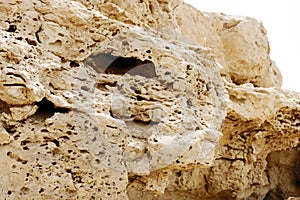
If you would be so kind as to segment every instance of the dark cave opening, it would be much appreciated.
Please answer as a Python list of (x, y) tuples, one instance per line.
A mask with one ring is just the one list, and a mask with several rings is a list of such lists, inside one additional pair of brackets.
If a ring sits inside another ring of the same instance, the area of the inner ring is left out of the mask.
[(155, 69), (155, 66), (153, 62), (149, 60), (144, 60), (144, 61), (134, 57), (125, 57), (115, 56), (109, 53), (102, 53), (95, 55), (91, 55), (86, 59), (85, 59), (84, 63), (92, 67), (93, 67), (93, 69), (99, 73), (112, 74), (119, 75), (123, 75), (127, 73), (131, 75), (139, 75), (148, 78), (152, 78), (157, 76)]
[(70, 109), (66, 108), (57, 107), (50, 101), (45, 98), (44, 98), (39, 102), (35, 103), (35, 105), (37, 105), (39, 107), (35, 114), (32, 116), (35, 118), (42, 119), (46, 119), (52, 117), (55, 113), (59, 112), (60, 113), (66, 113), (70, 111)]
[(273, 199), (280, 200), (286, 199), (289, 197), (300, 197), (300, 144), (296, 147), (291, 149), (276, 151), (270, 153), (267, 158), (268, 166), (266, 171), (268, 175), (270, 185), (270, 189), (265, 198), (265, 200), (275, 200)]

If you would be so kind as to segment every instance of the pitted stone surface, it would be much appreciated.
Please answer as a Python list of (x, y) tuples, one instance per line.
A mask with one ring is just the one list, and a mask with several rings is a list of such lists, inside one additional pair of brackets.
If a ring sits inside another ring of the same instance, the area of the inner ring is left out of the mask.
[[(281, 87), (282, 81), (281, 75), (275, 63), (271, 60), (269, 55), (270, 51), (268, 40), (266, 36), (266, 31), (261, 22), (255, 19), (248, 17), (238, 17), (215, 13), (202, 13), (191, 6), (186, 4), (183, 4), (175, 8), (174, 12), (176, 15), (178, 24), (184, 34), (190, 37), (203, 46), (212, 48), (214, 53), (217, 57), (218, 62), (222, 65), (222, 74), (227, 76), (229, 81), (239, 85), (247, 83), (251, 83), (255, 86), (260, 87)], [(184, 13), (190, 13), (188, 15)], [(193, 26), (190, 25), (192, 22)]]
[[(160, 0), (139, 1), (135, 0), (87, 1), (78, 0), (8, 1), (0, 0), (0, 82), (0, 195), (1, 199), (197, 199), (287, 198), (297, 196), (299, 176), (297, 169), (299, 146), (299, 94), (280, 90), (281, 80), (280, 72), (269, 56), (269, 47), (265, 30), (259, 21), (246, 17), (236, 17), (220, 14), (202, 13), (179, 0), (164, 1)], [(282, 161), (275, 159), (276, 155), (283, 157), (287, 154), (286, 148), (293, 151), (287, 164), (293, 171), (294, 175), (288, 175)], [(285, 171), (283, 179), (276, 179), (279, 170)], [(289, 182), (289, 190), (282, 186), (283, 180)]]

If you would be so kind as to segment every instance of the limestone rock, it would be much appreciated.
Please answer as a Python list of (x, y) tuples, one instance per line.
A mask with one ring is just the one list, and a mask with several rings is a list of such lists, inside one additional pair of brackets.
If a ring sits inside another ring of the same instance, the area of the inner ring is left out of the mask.
[(247, 83), (251, 83), (256, 86), (265, 87), (282, 87), (281, 75), (275, 64), (270, 58), (269, 54), (270, 50), (269, 44), (266, 35), (266, 31), (261, 23), (255, 19), (247, 17), (237, 17), (214, 13), (201, 13), (191, 6), (183, 3), (174, 10), (178, 23), (183, 33), (188, 36), (201, 45), (212, 48), (218, 60), (221, 64), (223, 66), (222, 73), (229, 77), (231, 82), (239, 85)]
[(11, 136), (9, 134), (2, 125), (0, 128), (0, 145), (3, 145), (8, 144), (13, 140)]
[(1, 199), (191, 199), (263, 199), (299, 197), (299, 173), (300, 99), (299, 94), (280, 90), (281, 74), (269, 56), (269, 47), (265, 30), (259, 21), (246, 17), (235, 17), (212, 13), (202, 13), (180, 0), (121, 1), (117, 0), (104, 1), (100, 0), (42, 0), (6, 1), (0, 0), (0, 16), (3, 20), (0, 25), (0, 155)]

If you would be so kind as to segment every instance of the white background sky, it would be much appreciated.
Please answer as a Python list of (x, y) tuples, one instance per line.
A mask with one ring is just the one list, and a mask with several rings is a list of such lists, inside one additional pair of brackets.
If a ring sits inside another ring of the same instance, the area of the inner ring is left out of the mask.
[(249, 16), (262, 21), (267, 31), (267, 37), (268, 35), (271, 51), (271, 58), (275, 61), (281, 72), (283, 77), (283, 89), (294, 90), (300, 92), (300, 0), (250, 0), (246, 1), (238, 0), (185, 0), (185, 2), (190, 4), (202, 11), (207, 12), (217, 12), (232, 15)]

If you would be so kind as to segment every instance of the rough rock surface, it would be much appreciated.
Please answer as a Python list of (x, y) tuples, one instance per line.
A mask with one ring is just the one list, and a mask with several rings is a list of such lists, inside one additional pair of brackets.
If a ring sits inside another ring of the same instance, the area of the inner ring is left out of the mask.
[(166, 1), (162, 0), (139, 1), (135, 0), (92, 0), (88, 1), (76, 0), (14, 0), (8, 1), (0, 0), (0, 81), (0, 199), (11, 199), (283, 199), (300, 197), (300, 94), (281, 90), (281, 74), (269, 56), (270, 50), (265, 30), (259, 21), (247, 17), (236, 17), (213, 13), (203, 13), (179, 0)]

